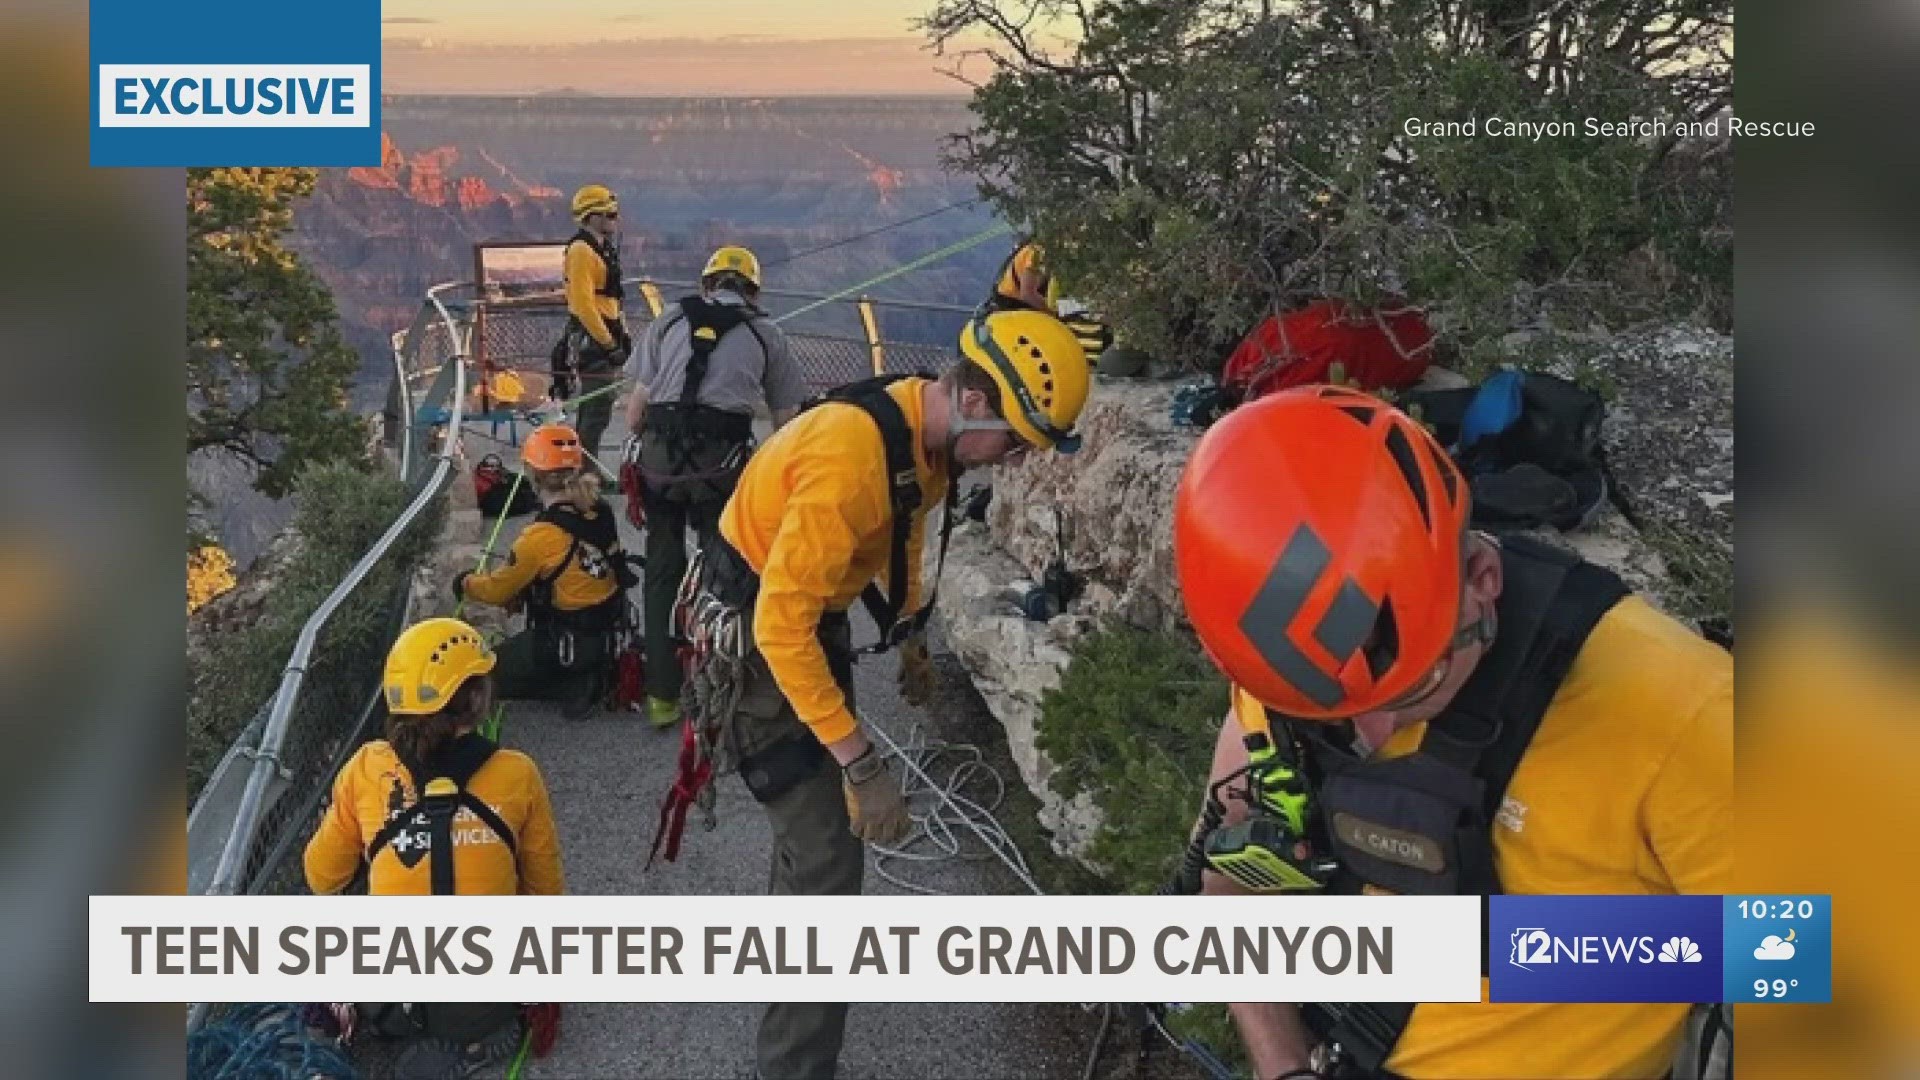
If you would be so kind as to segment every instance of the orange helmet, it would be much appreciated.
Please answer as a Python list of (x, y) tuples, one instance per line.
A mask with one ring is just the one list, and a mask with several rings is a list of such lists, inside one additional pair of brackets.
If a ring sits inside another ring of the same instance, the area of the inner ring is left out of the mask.
[(583, 463), (583, 451), (578, 435), (572, 427), (560, 424), (538, 427), (529, 436), (521, 452), (522, 461), (527, 467), (544, 472), (580, 468)]
[(1237, 409), (1207, 431), (1184, 470), (1175, 505), (1175, 562), (1188, 615), (1210, 656), (1229, 678), (1273, 710), (1302, 719), (1339, 719), (1382, 708), (1411, 691), (1440, 663), (1454, 641), (1461, 603), (1463, 540), (1470, 513), (1467, 484), (1442, 447), (1415, 421), (1373, 396), (1337, 386), (1308, 386), (1277, 393)]

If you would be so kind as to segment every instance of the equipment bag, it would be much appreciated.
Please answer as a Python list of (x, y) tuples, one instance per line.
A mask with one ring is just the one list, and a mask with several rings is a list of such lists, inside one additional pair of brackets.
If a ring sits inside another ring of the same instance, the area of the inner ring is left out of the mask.
[(1495, 533), (1551, 527), (1566, 532), (1588, 526), (1606, 502), (1608, 493), (1600, 436), (1605, 406), (1596, 394), (1557, 376), (1508, 368), (1496, 373), (1478, 387), (1413, 393), (1402, 402), (1446, 444), (1472, 487), (1472, 526)]
[(1333, 364), (1341, 364), (1347, 377), (1366, 390), (1407, 388), (1417, 383), (1429, 365), (1434, 335), (1422, 313), (1411, 309), (1391, 312), (1359, 311), (1334, 300), (1320, 300), (1302, 309), (1264, 319), (1245, 338), (1225, 363), (1220, 382), (1235, 403), (1254, 400), (1285, 388), (1328, 382)]
[(474, 467), (473, 478), (478, 508), (489, 517), (515, 517), (538, 510), (540, 504), (530, 485), (523, 481), (516, 482), (515, 476), (508, 471), (499, 455), (488, 454)]

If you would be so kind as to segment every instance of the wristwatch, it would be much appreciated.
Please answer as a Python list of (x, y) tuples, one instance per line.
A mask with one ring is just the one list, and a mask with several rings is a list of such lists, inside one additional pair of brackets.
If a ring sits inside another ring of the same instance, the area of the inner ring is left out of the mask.
[(879, 774), (884, 768), (884, 760), (877, 752), (876, 745), (869, 743), (868, 747), (859, 755), (843, 767), (848, 778), (855, 784), (863, 784)]

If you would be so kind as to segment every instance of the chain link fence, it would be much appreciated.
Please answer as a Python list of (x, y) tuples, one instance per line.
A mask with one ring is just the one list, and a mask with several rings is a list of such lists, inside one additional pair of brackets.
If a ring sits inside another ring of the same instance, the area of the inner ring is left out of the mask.
[[(964, 307), (768, 290), (758, 300), (785, 332), (794, 357), (811, 388), (822, 391), (880, 373), (942, 372), (956, 358), (959, 329), (971, 312)], [(530, 396), (545, 393), (554, 349), (564, 332), (568, 317), (562, 299), (549, 296), (487, 302), (474, 307), (472, 356), (477, 368), (488, 373), (514, 371)], [(645, 333), (655, 317), (641, 287), (652, 284), (666, 304), (697, 289), (691, 283), (630, 281), (624, 315), (636, 339)], [(872, 311), (874, 332), (869, 336), (862, 306)]]

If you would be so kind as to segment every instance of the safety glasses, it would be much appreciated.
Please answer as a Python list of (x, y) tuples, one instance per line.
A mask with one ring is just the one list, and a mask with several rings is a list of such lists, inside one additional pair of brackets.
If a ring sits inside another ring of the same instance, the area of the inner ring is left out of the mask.
[(1015, 366), (991, 335), (985, 318), (976, 318), (972, 323), (973, 340), (1002, 376), (1026, 421), (1050, 441), (1054, 450), (1063, 453), (1072, 453), (1080, 448), (1079, 436), (1055, 427), (1045, 412), (1040, 409), (1020, 377)]

